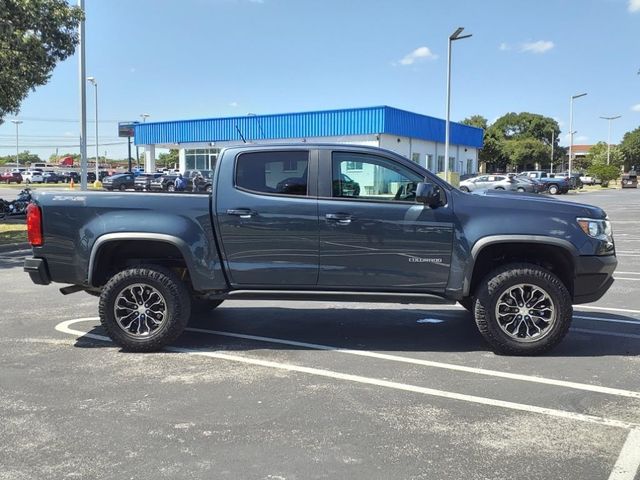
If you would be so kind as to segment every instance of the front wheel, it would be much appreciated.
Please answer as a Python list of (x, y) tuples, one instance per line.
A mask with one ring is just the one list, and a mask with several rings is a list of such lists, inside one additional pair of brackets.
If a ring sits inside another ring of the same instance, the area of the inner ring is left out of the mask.
[(513, 355), (537, 355), (548, 351), (554, 347), (564, 338), (571, 324), (573, 311), (571, 297), (565, 285), (550, 271), (532, 264), (509, 264), (490, 273), (480, 284), (476, 293), (476, 301), (474, 307), (475, 320), (480, 332), (492, 348), (495, 353)]
[(506, 190), (502, 187), (496, 187), (495, 190), (502, 191)]
[(549, 193), (553, 195), (557, 195), (559, 193), (559, 189), (557, 185), (553, 184), (551, 185), (550, 185), (548, 189)]
[(169, 184), (167, 187), (167, 191), (170, 192), (174, 192), (175, 190), (175, 185), (173, 184)]
[(113, 276), (104, 287), (100, 295), (99, 308), (100, 321), (113, 341), (125, 351), (145, 352), (158, 350), (176, 340), (184, 330), (191, 314), (190, 296), (187, 287), (172, 271), (163, 267), (151, 265), (128, 269)]
[(459, 189), (463, 192), (469, 193), (467, 192), (469, 192), (469, 188), (465, 186), (461, 186)]
[(521, 193), (525, 193), (525, 189), (521, 187), (519, 187), (518, 189), (517, 187), (517, 192)]

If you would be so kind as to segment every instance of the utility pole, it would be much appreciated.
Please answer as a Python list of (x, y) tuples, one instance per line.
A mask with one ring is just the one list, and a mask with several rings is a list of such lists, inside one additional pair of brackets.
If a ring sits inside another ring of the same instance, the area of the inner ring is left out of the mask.
[(99, 181), (99, 152), (98, 129), (98, 85), (97, 80), (93, 77), (87, 77), (87, 81), (94, 85), (95, 89), (95, 140), (96, 144), (95, 147), (96, 157), (95, 170), (96, 182)]
[(553, 174), (554, 153), (555, 135), (555, 131), (556, 130), (552, 131), (551, 151), (551, 160), (550, 173)]
[(607, 165), (611, 164), (610, 163), (610, 159), (611, 139), (611, 127), (612, 121), (616, 119), (621, 118), (621, 115), (620, 115), (609, 117), (603, 116), (599, 117), (608, 121), (608, 132), (607, 153)]
[(452, 43), (457, 40), (468, 38), (472, 36), (471, 34), (462, 36), (460, 35), (464, 29), (463, 27), (459, 27), (453, 34), (449, 36), (448, 42), (447, 65), (447, 76), (446, 111), (445, 134), (445, 180), (449, 182), (449, 160), (450, 138), (450, 120), (451, 98), (451, 59)]
[[(79, 65), (80, 109), (80, 148), (81, 170), (81, 190), (87, 190), (87, 148), (86, 129), (87, 125), (86, 114), (86, 85), (85, 80), (86, 76), (85, 47), (85, 22), (83, 18), (80, 23), (79, 28)], [(84, 15), (84, 0), (78, 0), (78, 5)]]
[(15, 119), (17, 120), (11, 120), (11, 122), (15, 124), (16, 128), (16, 168), (19, 168), (19, 125), (23, 123), (23, 121), (19, 120)]

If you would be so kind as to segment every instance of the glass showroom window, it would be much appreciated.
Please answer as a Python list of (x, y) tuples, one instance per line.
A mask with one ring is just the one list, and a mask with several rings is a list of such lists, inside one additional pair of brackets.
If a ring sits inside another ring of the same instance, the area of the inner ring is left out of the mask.
[(215, 163), (220, 149), (185, 149), (186, 170), (211, 170), (215, 168)]

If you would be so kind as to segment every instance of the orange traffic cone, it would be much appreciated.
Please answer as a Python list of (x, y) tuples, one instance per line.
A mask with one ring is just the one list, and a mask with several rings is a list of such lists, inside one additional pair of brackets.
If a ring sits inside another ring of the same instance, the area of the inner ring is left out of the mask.
[(73, 178), (71, 178), (69, 186), (70, 189), (73, 190), (75, 186)]

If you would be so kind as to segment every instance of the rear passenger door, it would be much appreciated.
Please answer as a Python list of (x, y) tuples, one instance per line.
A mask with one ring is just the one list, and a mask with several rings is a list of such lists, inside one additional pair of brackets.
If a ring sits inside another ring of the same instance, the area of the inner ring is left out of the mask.
[[(318, 251), (317, 154), (316, 150), (299, 149), (244, 151), (236, 156), (233, 161), (220, 162), (219, 182), (215, 195), (217, 220), (224, 258), (232, 284), (246, 288), (251, 286), (262, 287), (268, 286), (281, 287), (315, 286), (318, 278)], [(232, 178), (233, 186), (228, 185)]]

